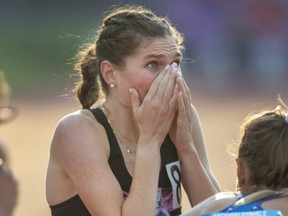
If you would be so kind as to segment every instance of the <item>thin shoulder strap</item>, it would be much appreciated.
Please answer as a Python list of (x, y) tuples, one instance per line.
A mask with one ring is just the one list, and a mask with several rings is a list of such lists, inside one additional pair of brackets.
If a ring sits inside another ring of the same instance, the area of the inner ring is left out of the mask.
[(110, 149), (110, 153), (108, 161), (109, 164), (111, 169), (121, 186), (122, 190), (128, 193), (130, 189), (132, 178), (127, 169), (124, 160), (122, 153), (115, 135), (105, 115), (101, 109), (99, 108), (93, 108), (95, 109), (90, 109), (90, 110), (95, 117), (98, 122), (103, 125), (104, 129), (105, 128), (109, 143)]
[(113, 147), (111, 146), (116, 146), (114, 145), (115, 143), (118, 147), (118, 143), (117, 140), (109, 123), (106, 117), (100, 108), (96, 107), (98, 108), (90, 109), (90, 110), (96, 119), (105, 129), (108, 139), (110, 145), (110, 149)]

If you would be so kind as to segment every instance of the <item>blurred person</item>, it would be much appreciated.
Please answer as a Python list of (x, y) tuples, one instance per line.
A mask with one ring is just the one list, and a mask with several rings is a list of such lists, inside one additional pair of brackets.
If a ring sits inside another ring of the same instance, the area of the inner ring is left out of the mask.
[[(250, 80), (252, 86), (254, 90), (256, 85), (262, 89), (260, 90), (273, 91), (277, 91), (281, 86), (286, 87), (287, 79), (287, 52), (288, 48), (287, 44), (288, 36), (288, 32), (286, 27), (288, 7), (287, 1), (279, 0), (257, 0), (253, 1), (243, 1), (244, 3), (238, 7), (241, 12), (238, 15), (239, 24), (234, 26), (242, 28), (241, 32), (238, 32), (237, 37), (245, 37), (245, 42), (239, 45), (246, 48), (246, 61), (241, 64), (246, 65), (246, 69), (250, 76), (245, 79)], [(246, 16), (246, 20), (242, 18)]]
[[(17, 193), (18, 195), (17, 186), (17, 182), (8, 164), (1, 158), (0, 159), (0, 216), (12, 216), (16, 206), (17, 202)], [(1, 156), (0, 157), (2, 157), (3, 152), (1, 152)], [(2, 144), (1, 143), (0, 148), (2, 148)], [(7, 157), (6, 153), (3, 154)]]
[(136, 215), (155, 216), (181, 215), (181, 193), (180, 189), (182, 184), (192, 206), (219, 191), (219, 186), (210, 169), (205, 144), (202, 133), (199, 117), (195, 109), (191, 104), (191, 98), (189, 90), (181, 74), (180, 64), (182, 60), (183, 37), (167, 19), (158, 16), (148, 9), (140, 6), (128, 6), (114, 9), (104, 18), (102, 25), (98, 32), (95, 43), (89, 44), (79, 52), (78, 61), (76, 68), (82, 77), (76, 88), (79, 100), (83, 109), (67, 115), (59, 121), (52, 140), (46, 180), (46, 197), (53, 216), (93, 215), (98, 216)]
[[(193, 59), (198, 59), (192, 64), (182, 64), (181, 69), (185, 76), (187, 66), (187, 76), (186, 81), (202, 78), (205, 78), (205, 89), (215, 92), (222, 92), (227, 90), (227, 86), (231, 77), (231, 73), (233, 65), (233, 61), (232, 48), (233, 42), (230, 35), (230, 27), (234, 17), (229, 17), (229, 14), (233, 13), (233, 1), (227, 1), (223, 2), (215, 0), (207, 2), (208, 1), (198, 1), (184, 0), (178, 1), (170, 0), (166, 0), (164, 5), (161, 1), (151, 1), (151, 4), (162, 14), (169, 12), (169, 17), (173, 20), (177, 22), (177, 27), (183, 31), (185, 35), (185, 55), (193, 56)], [(192, 66), (193, 68), (193, 73), (190, 73)], [(189, 25), (187, 25), (187, 20), (189, 20)]]
[[(8, 148), (3, 141), (0, 140), (0, 216), (12, 216), (16, 206), (17, 202), (18, 192), (17, 188), (18, 186), (17, 182), (9, 165), (9, 159)], [(9, 99), (10, 89), (8, 84), (5, 79), (4, 72), (0, 71), (0, 125), (1, 125), (10, 121), (16, 116), (15, 109), (9, 105)]]
[(283, 215), (288, 215), (288, 126), (288, 112), (287, 107), (283, 102), (283, 107), (279, 106), (272, 110), (266, 110), (248, 115), (242, 126), (243, 133), (238, 150), (238, 156), (236, 160), (237, 164), (237, 175), (239, 190), (237, 193), (231, 192), (222, 192), (210, 197), (182, 215), (183, 216), (193, 216), (216, 212), (228, 213), (243, 212), (252, 212), (244, 215), (259, 215), (254, 211), (273, 210), (277, 210), (281, 211)]

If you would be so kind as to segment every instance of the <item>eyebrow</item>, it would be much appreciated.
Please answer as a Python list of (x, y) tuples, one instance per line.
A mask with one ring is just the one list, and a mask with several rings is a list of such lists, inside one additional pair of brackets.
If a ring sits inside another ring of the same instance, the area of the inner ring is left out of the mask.
[[(146, 54), (145, 56), (144, 54), (144, 59), (155, 58), (163, 58), (166, 56), (163, 54)], [(177, 52), (174, 56), (175, 57), (182, 57), (182, 53), (181, 52)]]

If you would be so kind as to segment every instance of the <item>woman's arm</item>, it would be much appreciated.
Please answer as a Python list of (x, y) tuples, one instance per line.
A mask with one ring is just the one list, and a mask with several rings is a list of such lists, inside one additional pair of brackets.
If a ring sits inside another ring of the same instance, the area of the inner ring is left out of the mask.
[(197, 152), (206, 171), (215, 187), (218, 192), (220, 192), (220, 187), (218, 182), (212, 172), (210, 168), (209, 162), (207, 154), (205, 141), (204, 137), (201, 122), (198, 113), (196, 109), (193, 105), (191, 105), (192, 113), (193, 113), (192, 126), (192, 135), (193, 139)]
[[(68, 116), (60, 122), (57, 128), (52, 143), (50, 159), (54, 161), (49, 164), (57, 163), (62, 171), (62, 175), (70, 179), (75, 192), (79, 195), (91, 214), (96, 216), (144, 215), (151, 216), (155, 216), (157, 192), (161, 159), (160, 152), (160, 148), (171, 126), (175, 113), (177, 101), (177, 92), (175, 89), (175, 77), (170, 69), (165, 71), (155, 79), (141, 105), (138, 94), (135, 89), (131, 89), (131, 97), (133, 105), (133, 112), (139, 131), (133, 178), (128, 198), (124, 200), (121, 188), (108, 163), (109, 151), (109, 146), (107, 137), (105, 131), (101, 125), (82, 113), (78, 113)], [(53, 197), (53, 193), (47, 196)]]
[(50, 158), (47, 176), (47, 198), (50, 205), (54, 205), (64, 201), (76, 194), (78, 194), (89, 211), (93, 215), (121, 215), (121, 210), (123, 202), (123, 196), (121, 188), (113, 174), (108, 164), (109, 146), (104, 128), (100, 124), (96, 122), (95, 118), (82, 112), (70, 115), (61, 120), (56, 129), (51, 145)]
[[(109, 146), (105, 131), (98, 123), (93, 123), (79, 115), (73, 115), (60, 122), (57, 128), (53, 139), (50, 158), (50, 164), (57, 163), (61, 170), (62, 174), (57, 176), (64, 176), (62, 181), (66, 182), (68, 178), (73, 188), (72, 193), (65, 198), (60, 196), (66, 193), (62, 188), (63, 193), (59, 195), (59, 202), (66, 200), (77, 193), (91, 214), (91, 215), (104, 216), (109, 215), (113, 216), (128, 215), (154, 215), (156, 208), (156, 196), (160, 163), (160, 154), (158, 149), (146, 148), (137, 149), (133, 180), (129, 193), (128, 198), (124, 200), (122, 190), (108, 163), (109, 151)], [(51, 181), (51, 176), (47, 178), (53, 183), (52, 187), (59, 187), (62, 183), (55, 180)], [(56, 195), (59, 188), (54, 191), (49, 193), (50, 198)], [(50, 170), (50, 174), (56, 175)]]
[(190, 92), (182, 76), (178, 80), (179, 89), (178, 100), (178, 114), (170, 131), (170, 135), (177, 149), (178, 156), (181, 163), (181, 167), (182, 183), (191, 204), (193, 206), (210, 196), (214, 194), (220, 190), (219, 186), (210, 169), (204, 140), (199, 117), (195, 108), (191, 104), (191, 99)]
[[(139, 200), (138, 206), (133, 205), (124, 204), (123, 209), (131, 215), (155, 215), (158, 183), (161, 162), (160, 147), (168, 133), (175, 115), (175, 113), (177, 102), (177, 89), (175, 85), (176, 74), (172, 67), (167, 66), (155, 79), (150, 87), (141, 104), (139, 95), (136, 89), (130, 89), (131, 97), (131, 102), (133, 111), (134, 119), (138, 129), (139, 137), (137, 144), (137, 148), (134, 174), (131, 189), (127, 201)], [(130, 210), (135, 208), (134, 213)]]
[(202, 200), (220, 191), (219, 185), (210, 168), (208, 159), (204, 140), (199, 117), (195, 108), (191, 104), (192, 116), (192, 140), (191, 149), (179, 152), (179, 156), (182, 163), (181, 168), (183, 171), (182, 178), (183, 186), (187, 193), (190, 202), (194, 205), (198, 203)]

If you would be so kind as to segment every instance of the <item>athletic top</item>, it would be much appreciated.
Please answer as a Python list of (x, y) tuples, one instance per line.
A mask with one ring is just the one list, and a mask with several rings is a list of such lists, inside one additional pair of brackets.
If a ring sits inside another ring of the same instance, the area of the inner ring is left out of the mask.
[[(180, 169), (180, 165), (175, 147), (168, 135), (164, 141), (160, 149), (161, 155), (161, 168), (159, 178), (157, 196), (157, 209), (155, 209), (155, 216), (176, 216), (181, 214), (181, 198), (180, 175), (181, 177)], [(105, 129), (109, 141), (110, 151), (109, 159), (108, 160), (110, 167), (118, 181), (123, 192), (123, 198), (126, 199), (129, 194), (132, 178), (127, 169), (124, 160), (121, 150), (111, 127), (106, 117), (100, 108), (95, 108), (90, 110), (100, 124), (102, 124)], [(91, 216), (78, 194), (75, 196), (57, 205), (50, 206), (52, 216)]]
[[(247, 212), (256, 211), (265, 210), (264, 208), (263, 210), (262, 204), (263, 202), (277, 198), (277, 196), (269, 196), (259, 200), (258, 200), (254, 202), (249, 203), (239, 206), (235, 206), (235, 204), (233, 204), (227, 207), (221, 211), (219, 212)], [(245, 197), (245, 195), (239, 194), (237, 195), (237, 200), (241, 199), (241, 198)]]

